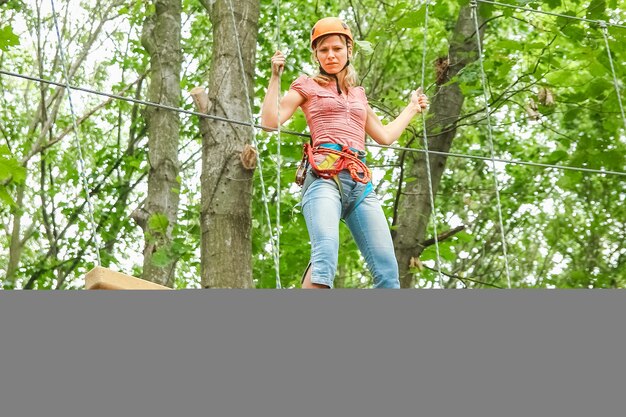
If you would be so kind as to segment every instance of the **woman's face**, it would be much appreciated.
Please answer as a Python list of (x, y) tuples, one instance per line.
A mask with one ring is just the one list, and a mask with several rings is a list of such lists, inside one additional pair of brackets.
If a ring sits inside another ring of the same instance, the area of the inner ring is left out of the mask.
[(323, 69), (330, 74), (337, 74), (343, 69), (347, 62), (350, 52), (350, 48), (346, 45), (346, 41), (342, 36), (336, 35), (331, 35), (321, 40), (316, 48), (316, 57)]

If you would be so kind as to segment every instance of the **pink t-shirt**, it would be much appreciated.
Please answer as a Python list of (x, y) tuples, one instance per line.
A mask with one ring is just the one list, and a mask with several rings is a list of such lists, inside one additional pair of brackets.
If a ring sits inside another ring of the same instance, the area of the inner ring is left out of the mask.
[(367, 116), (368, 101), (363, 87), (350, 87), (347, 99), (344, 95), (339, 95), (334, 80), (326, 86), (322, 86), (306, 75), (302, 75), (293, 82), (290, 88), (299, 93), (306, 100), (301, 106), (306, 118), (312, 138), (313, 146), (318, 146), (324, 143), (335, 143), (348, 146), (360, 150), (365, 150), (365, 124)]

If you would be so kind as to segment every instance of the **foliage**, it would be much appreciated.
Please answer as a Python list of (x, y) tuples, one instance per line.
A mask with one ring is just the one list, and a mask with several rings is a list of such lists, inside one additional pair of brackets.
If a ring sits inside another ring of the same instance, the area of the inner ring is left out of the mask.
[[(141, 272), (142, 233), (130, 216), (145, 197), (147, 168), (145, 126), (140, 105), (72, 91), (78, 118), (84, 115), (78, 134), (85, 166), (82, 172), (67, 99), (61, 88), (0, 75), (0, 216), (5, 234), (0, 235), (0, 268), (5, 274), (3, 288), (73, 289), (82, 287), (81, 277), (95, 262), (95, 248), (99, 246), (103, 265), (136, 274)], [(483, 49), (496, 157), (569, 167), (624, 172), (626, 135), (601, 26), (595, 24), (481, 3), (481, 11), (487, 18)], [(534, 166), (496, 163), (512, 287), (603, 288), (626, 286), (625, 176)], [(278, 26), (275, 1), (263, 0), (258, 43), (254, 111), (258, 114), (269, 77), (269, 58), (279, 45), (288, 58), (282, 81), (283, 93), (299, 74), (314, 72), (308, 46), (308, 30), (319, 17), (338, 14), (349, 22), (358, 40), (354, 61), (373, 108), (387, 123), (402, 109), (412, 89), (420, 86), (424, 35), (425, 2), (402, 0), (281, 1)], [(435, 217), (439, 234), (462, 224), (467, 228), (439, 244), (443, 284), (437, 273), (435, 247), (428, 246), (415, 266), (419, 287), (507, 287), (491, 161), (450, 156), (436, 197)], [(62, 2), (61, 19), (67, 6), (75, 8), (74, 20), (64, 22), (64, 48), (75, 65), (70, 84), (145, 99), (147, 56), (138, 39), (146, 12), (146, 3), (137, 0), (116, 5), (109, 1), (96, 10), (86, 2)], [(309, 255), (307, 230), (298, 209), (299, 189), (292, 184), (305, 138), (282, 132), (279, 160), (277, 135), (256, 130), (273, 235), (277, 224), (276, 202), (280, 199), (280, 274), (282, 287), (297, 287)], [(176, 287), (191, 288), (199, 286), (200, 207), (199, 180), (201, 150), (197, 116), (181, 115), (181, 202), (173, 246), (157, 256), (158, 263), (178, 259)], [(20, 7), (17, 2), (0, 16), (0, 68), (61, 82), (61, 70), (52, 19), (37, 7)], [(452, 153), (490, 157), (479, 63), (467, 67), (450, 83), (458, 83), (465, 100)], [(182, 90), (204, 85), (208, 76), (211, 48), (210, 22), (200, 0), (184, 0)], [(436, 58), (445, 57), (460, 7), (469, 2), (429, 1), (425, 86), (428, 95), (436, 94)], [(258, 171), (255, 176), (252, 238), (256, 287), (273, 288), (276, 284), (268, 223)], [(626, 1), (551, 0), (546, 2), (509, 0), (503, 2), (562, 14), (625, 24)], [(388, 219), (393, 219), (401, 173), (406, 163), (401, 153), (371, 147), (369, 159), (375, 169), (376, 187)], [(366, 287), (370, 285), (362, 260), (345, 227), (341, 227), (341, 264), (337, 279), (339, 286)], [(623, 104), (625, 97), (626, 29), (609, 26), (608, 40)], [(421, 120), (416, 120), (397, 143), (402, 146), (421, 148)], [(93, 233), (81, 177), (85, 177), (90, 190), (97, 232)], [(283, 129), (306, 133), (304, 117), (300, 111)], [(181, 107), (193, 111), (193, 101), (186, 95)], [(281, 162), (280, 196), (277, 192), (277, 162)], [(155, 230), (163, 225), (151, 218)], [(425, 238), (433, 238), (432, 225)]]

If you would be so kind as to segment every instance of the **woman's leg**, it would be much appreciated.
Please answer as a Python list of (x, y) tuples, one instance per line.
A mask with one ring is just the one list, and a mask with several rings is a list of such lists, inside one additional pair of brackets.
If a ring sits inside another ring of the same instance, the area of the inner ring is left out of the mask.
[(311, 269), (312, 264), (310, 263), (309, 262), (306, 269), (302, 279), (301, 286), (302, 289), (313, 289), (317, 288), (322, 289), (329, 289), (330, 287), (326, 285), (319, 284), (313, 283), (311, 281), (311, 275), (312, 267)]
[(307, 189), (302, 200), (302, 207), (311, 243), (311, 267), (305, 276), (302, 288), (332, 288), (337, 265), (339, 242), (339, 224), (341, 212), (341, 202), (337, 185), (333, 180), (317, 179)]
[(368, 267), (374, 278), (374, 288), (400, 288), (398, 267), (388, 223), (385, 217), (379, 201), (373, 191), (356, 207), (346, 220), (348, 226), (357, 244), (367, 263)]

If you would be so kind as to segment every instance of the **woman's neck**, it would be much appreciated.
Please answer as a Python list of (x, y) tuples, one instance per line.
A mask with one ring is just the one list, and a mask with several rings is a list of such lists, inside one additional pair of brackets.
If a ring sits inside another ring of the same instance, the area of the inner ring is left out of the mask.
[(345, 69), (340, 72), (341, 73), (336, 74), (336, 76), (342, 91), (347, 94), (347, 89), (345, 86), (344, 82), (346, 74), (347, 71)]

